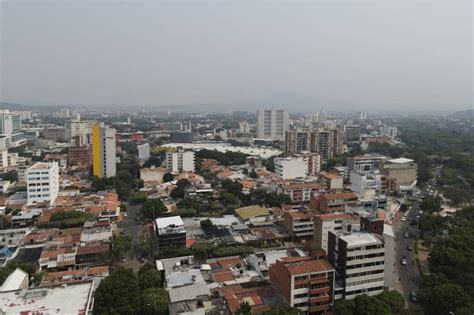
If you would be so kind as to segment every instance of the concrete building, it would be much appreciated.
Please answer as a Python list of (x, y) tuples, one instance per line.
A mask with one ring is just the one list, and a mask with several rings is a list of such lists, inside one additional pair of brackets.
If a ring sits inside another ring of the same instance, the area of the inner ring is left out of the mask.
[(358, 295), (364, 294), (371, 295), (376, 295), (383, 292), (385, 275), (384, 270), (385, 251), (383, 238), (376, 234), (365, 232), (355, 232), (348, 234), (337, 235), (329, 231), (328, 248), (328, 260), (335, 266), (337, 273), (337, 278), (340, 282), (335, 291), (336, 295), (336, 299), (353, 299)]
[(19, 268), (16, 268), (7, 278), (3, 283), (0, 289), (0, 292), (3, 292), (15, 290), (19, 290), (28, 289), (29, 285), (29, 278), (28, 273)]
[(183, 171), (187, 171), (194, 172), (195, 170), (195, 155), (193, 151), (186, 151), (179, 149), (175, 152), (166, 152), (166, 167), (169, 172), (175, 174), (179, 173)]
[(62, 127), (48, 127), (50, 128), (43, 129), (41, 132), (41, 137), (45, 139), (57, 141), (62, 141), (66, 140), (66, 128)]
[(93, 281), (85, 281), (83, 282), (73, 283), (66, 285), (59, 285), (48, 287), (43, 287), (1, 292), (0, 293), (0, 314), (43, 314), (47, 313), (66, 314), (87, 314), (92, 313), (93, 295), (94, 286)]
[(295, 129), (291, 130), (287, 130), (285, 133), (285, 148), (284, 152), (285, 156), (291, 156), (295, 154), (300, 153), (304, 151), (311, 151), (312, 147), (312, 131), (308, 129)]
[(332, 311), (334, 292), (335, 270), (326, 259), (322, 259), (316, 260), (309, 257), (287, 257), (277, 260), (274, 264), (270, 266), (270, 280), (274, 285), (279, 293), (287, 304), (304, 312), (310, 314), (333, 314)]
[(288, 195), (294, 203), (298, 203), (309, 202), (312, 195), (316, 193), (321, 193), (326, 191), (325, 187), (320, 185), (319, 183), (313, 182), (291, 182), (285, 181), (277, 185), (276, 192)]
[(250, 133), (250, 124), (246, 121), (240, 121), (239, 124), (239, 133), (244, 134)]
[(157, 238), (158, 246), (159, 250), (160, 249), (167, 246), (171, 246), (184, 247), (186, 244), (186, 237), (187, 233), (182, 220), (180, 216), (174, 216), (170, 217), (156, 218), (154, 226)]
[(321, 156), (322, 162), (325, 163), (333, 156), (333, 151), (332, 146), (333, 142), (331, 140), (331, 134), (329, 131), (321, 130), (319, 131), (318, 131), (315, 137), (316, 139), (316, 152), (318, 152)]
[(351, 143), (355, 143), (360, 142), (361, 131), (361, 127), (357, 125), (346, 125), (345, 128), (345, 132), (346, 142)]
[(338, 192), (336, 193), (327, 193), (320, 195), (316, 195), (311, 196), (310, 203), (310, 208), (316, 210), (323, 214), (346, 213), (352, 208), (358, 206), (358, 197), (355, 193), (351, 192)]
[(9, 166), (8, 161), (8, 151), (6, 150), (1, 150), (0, 153), (0, 168), (7, 168)]
[(150, 147), (149, 143), (145, 143), (137, 145), (138, 152), (138, 156), (139, 160), (145, 161), (149, 159), (150, 157)]
[(383, 163), (382, 173), (388, 177), (391, 182), (393, 188), (394, 187), (401, 191), (411, 190), (415, 187), (417, 178), (417, 164), (413, 160), (405, 158), (399, 158), (395, 159), (388, 160)]
[(321, 171), (321, 167), (322, 163), (321, 157), (322, 156), (317, 153), (313, 153), (308, 151), (303, 151), (299, 154), (295, 154), (294, 156), (297, 157), (303, 157), (307, 165), (307, 175), (310, 176), (314, 176), (318, 175)]
[(380, 168), (383, 162), (388, 157), (375, 153), (367, 154), (359, 156), (352, 157), (347, 159), (347, 165), (350, 171), (359, 171), (370, 172)]
[(193, 142), (195, 137), (194, 133), (190, 132), (171, 132), (170, 135), (171, 137), (170, 142), (173, 143), (189, 143)]
[(285, 140), (285, 133), (289, 127), (289, 117), (287, 112), (283, 109), (279, 110), (271, 109), (257, 109), (257, 138), (262, 139)]
[(22, 131), (21, 130), (22, 127), (21, 122), (21, 115), (17, 114), (5, 110), (5, 111), (0, 112), (0, 135), (4, 136), (6, 140), (6, 147), (18, 147), (22, 145), (26, 144), (26, 140)]
[(344, 233), (351, 232), (352, 228), (353, 218), (351, 214), (343, 213), (338, 214), (325, 214), (315, 215), (314, 220), (314, 243), (316, 248), (324, 249), (327, 254), (328, 246), (328, 233), (331, 232), (336, 235), (340, 235)]
[(45, 162), (38, 162), (27, 169), (26, 174), (28, 194), (28, 205), (32, 205), (46, 202), (53, 205), (59, 193), (59, 167), (57, 162), (43, 163)]
[(116, 175), (116, 152), (115, 129), (110, 128), (101, 126), (100, 124), (96, 124), (92, 129), (92, 148), (93, 170), (93, 175), (100, 177), (112, 177)]
[(283, 223), (287, 229), (294, 237), (301, 238), (312, 238), (314, 234), (314, 220), (313, 222), (314, 213), (306, 211), (296, 211), (288, 211), (283, 214)]
[(308, 170), (308, 165), (303, 157), (287, 157), (285, 158), (276, 158), (274, 161), (275, 167), (275, 171), (278, 177), (285, 180), (288, 179), (303, 178), (307, 176)]
[(87, 168), (91, 166), (92, 164), (92, 150), (91, 146), (87, 145), (81, 145), (83, 146), (78, 146), (70, 147), (68, 150), (68, 160), (69, 164), (77, 165), (81, 165), (87, 167)]
[(95, 121), (82, 121), (79, 119), (72, 119), (74, 120), (67, 121), (65, 125), (66, 129), (66, 140), (70, 141), (79, 138), (79, 145), (91, 144), (92, 129), (96, 123)]
[(351, 171), (350, 176), (351, 190), (363, 198), (369, 195), (382, 194), (386, 194), (389, 184), (386, 176), (382, 174), (377, 170), (371, 173), (360, 171)]

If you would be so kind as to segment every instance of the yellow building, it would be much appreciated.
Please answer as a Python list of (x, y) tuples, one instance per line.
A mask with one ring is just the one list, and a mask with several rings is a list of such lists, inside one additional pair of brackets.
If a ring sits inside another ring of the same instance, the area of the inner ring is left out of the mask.
[(100, 177), (111, 177), (115, 176), (116, 172), (116, 152), (115, 133), (115, 129), (110, 128), (102, 126), (100, 123), (96, 123), (92, 129), (92, 146), (93, 168), (93, 175)]

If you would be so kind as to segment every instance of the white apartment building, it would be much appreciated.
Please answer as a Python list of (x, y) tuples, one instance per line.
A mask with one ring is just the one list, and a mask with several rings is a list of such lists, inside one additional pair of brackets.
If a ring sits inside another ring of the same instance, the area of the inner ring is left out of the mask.
[(67, 121), (65, 125), (66, 129), (66, 139), (69, 141), (73, 140), (78, 139), (79, 141), (78, 145), (91, 144), (91, 137), (93, 125), (97, 122), (93, 121), (82, 121), (79, 119), (72, 119), (74, 120)]
[(304, 157), (298, 157), (276, 158), (274, 162), (275, 166), (275, 171), (279, 178), (284, 179), (288, 179), (303, 178), (307, 176), (308, 172), (308, 166), (307, 162)]
[(339, 272), (340, 280), (342, 280), (342, 287), (336, 289), (336, 296), (340, 297), (346, 300), (353, 299), (358, 295), (365, 294), (372, 296), (382, 293), (385, 285), (385, 250), (383, 238), (375, 234), (366, 232), (354, 232), (350, 234), (336, 235), (330, 232), (329, 235), (329, 242), (328, 257)]
[(193, 151), (179, 150), (175, 152), (166, 152), (166, 166), (167, 170), (171, 173), (176, 174), (183, 171), (189, 171), (194, 172), (195, 168), (195, 155)]
[(150, 147), (149, 143), (142, 143), (144, 144), (137, 145), (138, 152), (138, 156), (139, 160), (145, 161), (149, 159), (150, 157)]
[[(26, 176), (26, 172), (30, 164), (30, 159), (25, 157), (20, 157), (16, 155), (15, 164), (17, 168), (18, 178), (18, 182), (20, 182), (25, 183), (27, 180)], [(10, 160), (10, 163), (13, 158), (13, 155)]]
[(377, 193), (387, 193), (387, 180), (386, 176), (382, 174), (377, 170), (370, 173), (361, 171), (351, 171), (350, 174), (351, 190), (357, 194), (362, 197), (371, 196)]
[(351, 224), (354, 220), (351, 214), (343, 213), (337, 214), (326, 214), (316, 215), (314, 218), (314, 241), (316, 247), (324, 249), (327, 254), (328, 248), (328, 233), (331, 232), (336, 235), (340, 235), (344, 233), (351, 232), (352, 227)]
[(1, 150), (0, 153), (0, 168), (7, 168), (9, 166), (8, 161), (8, 151), (6, 150)]
[(0, 134), (5, 136), (6, 140), (6, 147), (17, 147), (26, 144), (26, 140), (22, 131), (21, 130), (22, 127), (21, 122), (21, 116), (18, 114), (10, 112), (8, 110), (0, 112)]
[(257, 138), (263, 139), (284, 140), (285, 138), (285, 133), (289, 127), (289, 117), (287, 112), (282, 109), (278, 110), (272, 109), (257, 109)]
[(57, 162), (46, 163), (42, 162), (39, 162), (28, 168), (26, 172), (27, 186), (28, 192), (27, 190), (28, 205), (32, 205), (45, 202), (53, 204), (57, 197), (59, 192), (59, 168)]
[(307, 165), (307, 175), (309, 176), (313, 176), (318, 175), (321, 171), (321, 167), (322, 161), (321, 157), (322, 156), (317, 153), (307, 152), (301, 152), (301, 154), (299, 154), (293, 155), (299, 157), (303, 157)]

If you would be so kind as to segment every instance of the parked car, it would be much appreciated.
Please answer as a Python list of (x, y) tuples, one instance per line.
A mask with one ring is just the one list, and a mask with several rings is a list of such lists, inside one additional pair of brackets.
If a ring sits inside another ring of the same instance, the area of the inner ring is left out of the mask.
[(402, 222), (404, 222), (408, 219), (407, 218), (406, 216), (402, 216), (401, 219)]
[(412, 251), (413, 249), (414, 248), (410, 245), (407, 245), (407, 248), (405, 248), (409, 251)]
[(404, 235), (405, 238), (408, 238), (409, 237), (409, 233), (407, 232), (405, 232)]
[(405, 256), (403, 256), (403, 258), (401, 260), (401, 265), (405, 266), (406, 264), (407, 266), (407, 260)]
[(144, 263), (145, 261), (144, 257), (139, 257), (139, 261), (140, 263)]
[(412, 291), (409, 296), (411, 301), (413, 302), (417, 302), (417, 297), (416, 292)]

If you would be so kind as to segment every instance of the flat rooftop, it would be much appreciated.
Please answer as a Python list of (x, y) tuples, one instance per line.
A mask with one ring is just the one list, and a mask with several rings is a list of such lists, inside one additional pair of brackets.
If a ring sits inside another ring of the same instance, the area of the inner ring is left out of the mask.
[(364, 246), (378, 244), (382, 244), (381, 240), (380, 240), (370, 233), (362, 232), (354, 232), (352, 233), (347, 235), (343, 235), (339, 236), (339, 238), (347, 242), (348, 246), (349, 247)]
[(39, 288), (24, 290), (9, 291), (0, 293), (0, 300), (1, 310), (7, 314), (87, 314), (89, 306), (93, 285), (93, 281), (70, 284), (64, 286), (57, 286), (45, 288)]

